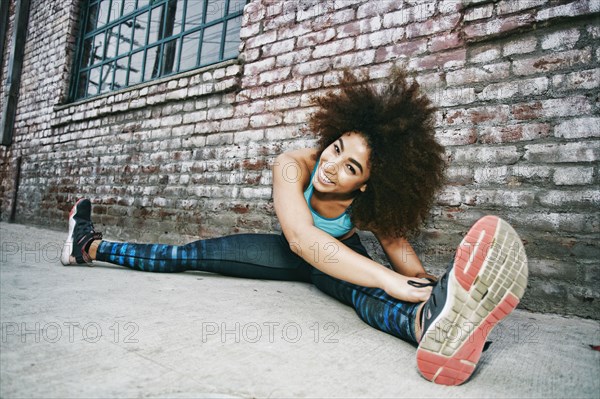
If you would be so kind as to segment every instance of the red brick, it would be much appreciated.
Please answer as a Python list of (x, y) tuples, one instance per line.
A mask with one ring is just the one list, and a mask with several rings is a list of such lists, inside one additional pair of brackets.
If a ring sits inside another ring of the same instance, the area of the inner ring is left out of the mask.
[(299, 37), (297, 38), (296, 48), (299, 49), (305, 47), (312, 46), (328, 42), (332, 40), (336, 37), (336, 31), (333, 27), (315, 32), (312, 32)]
[(538, 7), (544, 5), (549, 1), (546, 0), (528, 0), (524, 1), (504, 1), (499, 3), (495, 12), (499, 15), (509, 14), (529, 9)]
[(465, 13), (464, 17), (464, 21), (471, 21), (488, 18), (492, 16), (493, 10), (493, 4), (487, 4), (480, 7), (470, 9)]
[(439, 142), (441, 144), (445, 146), (474, 144), (477, 139), (477, 134), (475, 128), (465, 128), (463, 129), (446, 129), (436, 134), (436, 138)]
[(355, 46), (355, 38), (344, 38), (346, 39), (337, 40), (333, 42), (316, 46), (312, 54), (312, 58), (331, 57), (329, 56), (340, 54), (353, 50)]
[(456, 27), (461, 18), (461, 14), (453, 14), (455, 15), (446, 16), (430, 19), (424, 22), (411, 24), (406, 27), (406, 38), (412, 38), (427, 35), (435, 34), (441, 32), (450, 31)]
[(275, 56), (270, 58), (264, 59), (256, 62), (245, 65), (245, 70), (244, 72), (246, 76), (254, 77), (260, 73), (266, 71), (270, 70), (274, 67), (275, 63)]
[(507, 32), (521, 28), (529, 27), (533, 24), (534, 20), (533, 14), (527, 13), (504, 18), (497, 18), (487, 22), (468, 25), (464, 28), (465, 37), (466, 41), (480, 40), (485, 37), (488, 37)]
[(534, 102), (517, 104), (512, 107), (512, 113), (514, 118), (518, 120), (543, 118), (544, 117), (559, 117), (580, 115), (589, 113), (592, 107), (588, 98), (581, 96), (569, 97), (561, 99), (554, 99), (542, 100)]
[(532, 58), (513, 61), (513, 72), (517, 75), (528, 75), (538, 73), (546, 73), (552, 71), (570, 68), (574, 66), (585, 65), (589, 64), (591, 60), (591, 53), (589, 48), (584, 49), (567, 51), (560, 53), (549, 54)]
[(548, 137), (550, 132), (550, 124), (537, 123), (539, 124), (523, 124), (496, 126), (481, 128), (479, 132), (479, 139), (481, 143), (491, 144), (511, 142), (522, 141), (528, 141)]
[(476, 125), (493, 123), (497, 124), (505, 123), (509, 117), (510, 109), (508, 105), (501, 105), (497, 106), (491, 106), (477, 107), (465, 109), (456, 109), (448, 110), (444, 118), (445, 123), (449, 125), (458, 125), (471, 124)]
[(503, 52), (504, 56), (515, 54), (521, 54), (533, 52), (535, 50), (537, 43), (537, 37), (533, 36), (529, 36), (521, 39), (512, 40), (504, 45)]
[(367, 1), (362, 5), (358, 7), (356, 18), (361, 19), (367, 17), (371, 17), (379, 15), (384, 15), (401, 7), (405, 5), (401, 2), (393, 1)]
[(381, 47), (376, 50), (375, 62), (379, 63), (387, 61), (400, 57), (404, 57), (405, 56), (411, 58), (416, 55), (421, 54), (425, 52), (427, 48), (427, 39), (421, 39), (419, 40), (412, 40), (407, 42), (385, 47)]
[(336, 28), (337, 37), (339, 38), (359, 36), (357, 35), (367, 33), (378, 31), (381, 27), (381, 18), (378, 16), (371, 18), (358, 20), (347, 23)]
[(409, 65), (417, 70), (430, 69), (445, 68), (451, 66), (459, 66), (464, 64), (466, 57), (466, 48), (456, 50), (428, 55), (420, 58), (411, 59)]
[(262, 57), (269, 57), (292, 51), (294, 49), (294, 45), (295, 39), (291, 38), (293, 39), (289, 39), (269, 44), (262, 47)]
[(453, 48), (459, 47), (464, 45), (463, 41), (459, 33), (448, 33), (446, 32), (441, 35), (430, 38), (429, 44), (428, 48), (430, 52), (436, 52)]
[(277, 38), (277, 31), (272, 30), (265, 33), (255, 36), (251, 37), (247, 39), (245, 44), (249, 49), (261, 46), (270, 43), (275, 42)]
[(564, 4), (553, 7), (540, 10), (536, 15), (536, 21), (545, 21), (560, 17), (570, 17), (589, 14), (600, 11), (600, 4), (595, 0), (579, 0), (566, 4)]
[(600, 68), (599, 68), (589, 70), (573, 72), (565, 75), (555, 75), (552, 80), (553, 86), (561, 91), (580, 90), (580, 89), (587, 90), (598, 88), (600, 84)]
[(525, 146), (525, 150), (524, 159), (531, 162), (544, 163), (577, 163), (581, 164), (598, 161), (600, 158), (600, 145), (596, 142), (590, 142), (555, 143), (541, 144), (533, 144)]
[(391, 28), (393, 29), (382, 30), (368, 34), (363, 35), (356, 37), (356, 49), (358, 50), (362, 49), (377, 48), (383, 45), (386, 45), (400, 41), (404, 36), (404, 30), (401, 28)]
[(554, 135), (557, 137), (562, 137), (572, 139), (577, 138), (600, 137), (600, 118), (596, 117), (583, 117), (585, 118), (572, 119), (563, 121), (555, 127)]
[(490, 64), (479, 67), (464, 68), (456, 71), (451, 71), (446, 74), (446, 81), (449, 86), (477, 83), (479, 82), (494, 81), (506, 79), (509, 75), (510, 64), (507, 62), (502, 62), (504, 63)]

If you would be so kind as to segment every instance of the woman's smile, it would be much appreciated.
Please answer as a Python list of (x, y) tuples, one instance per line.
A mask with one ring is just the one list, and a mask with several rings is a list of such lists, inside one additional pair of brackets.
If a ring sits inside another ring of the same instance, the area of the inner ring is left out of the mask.
[(335, 183), (329, 178), (328, 177), (325, 171), (326, 165), (327, 164), (323, 164), (318, 170), (317, 176), (320, 182), (325, 185), (335, 185)]
[(314, 176), (313, 181), (316, 191), (323, 193), (334, 193), (346, 195), (351, 194), (355, 195), (357, 190), (364, 191), (369, 177), (369, 163), (370, 149), (365, 139), (360, 133), (354, 132), (348, 132), (339, 137), (336, 141), (330, 144), (322, 153), (319, 160), (319, 164)]

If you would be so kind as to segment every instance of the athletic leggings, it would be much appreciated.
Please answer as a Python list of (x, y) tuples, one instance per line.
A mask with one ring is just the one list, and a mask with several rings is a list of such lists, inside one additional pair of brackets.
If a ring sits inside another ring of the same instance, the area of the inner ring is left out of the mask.
[[(102, 241), (98, 247), (96, 259), (102, 261), (143, 271), (156, 272), (180, 272), (191, 270), (211, 272), (229, 276), (273, 280), (298, 281), (313, 283), (320, 290), (347, 305), (352, 306), (360, 318), (371, 326), (409, 342), (416, 344), (414, 322), (419, 304), (401, 301), (390, 296), (380, 289), (363, 287), (334, 278), (313, 267), (292, 251), (283, 234), (238, 234), (224, 237), (195, 241), (182, 246), (159, 244), (139, 244)], [(370, 257), (356, 233), (341, 242), (358, 253)]]

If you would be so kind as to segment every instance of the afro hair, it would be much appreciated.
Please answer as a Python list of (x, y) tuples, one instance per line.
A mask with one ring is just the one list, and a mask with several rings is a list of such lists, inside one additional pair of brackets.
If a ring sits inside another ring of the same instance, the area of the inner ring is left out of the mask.
[(360, 79), (347, 69), (341, 74), (339, 89), (331, 91), (320, 97), (312, 98), (318, 110), (310, 116), (308, 127), (318, 136), (319, 154), (346, 132), (357, 132), (363, 136), (371, 149), (369, 161), (371, 172), (366, 191), (358, 195), (353, 201), (350, 212), (353, 223), (360, 229), (369, 230), (384, 237), (406, 237), (417, 233), (429, 214), (436, 192), (443, 186), (445, 165), (444, 148), (436, 141), (433, 120), (435, 109), (426, 95), (422, 93), (417, 82), (407, 82), (407, 72), (394, 66), (388, 81), (381, 85), (369, 84), (364, 76)]

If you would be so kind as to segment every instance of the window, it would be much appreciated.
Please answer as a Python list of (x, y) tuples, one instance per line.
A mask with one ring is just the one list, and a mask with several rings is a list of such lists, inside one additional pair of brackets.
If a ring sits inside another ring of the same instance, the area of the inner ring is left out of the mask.
[(237, 57), (240, 40), (239, 35), (243, 9), (247, 0), (84, 0), (82, 30), (73, 78), (71, 98), (75, 100), (105, 93), (165, 76), (212, 64)]

